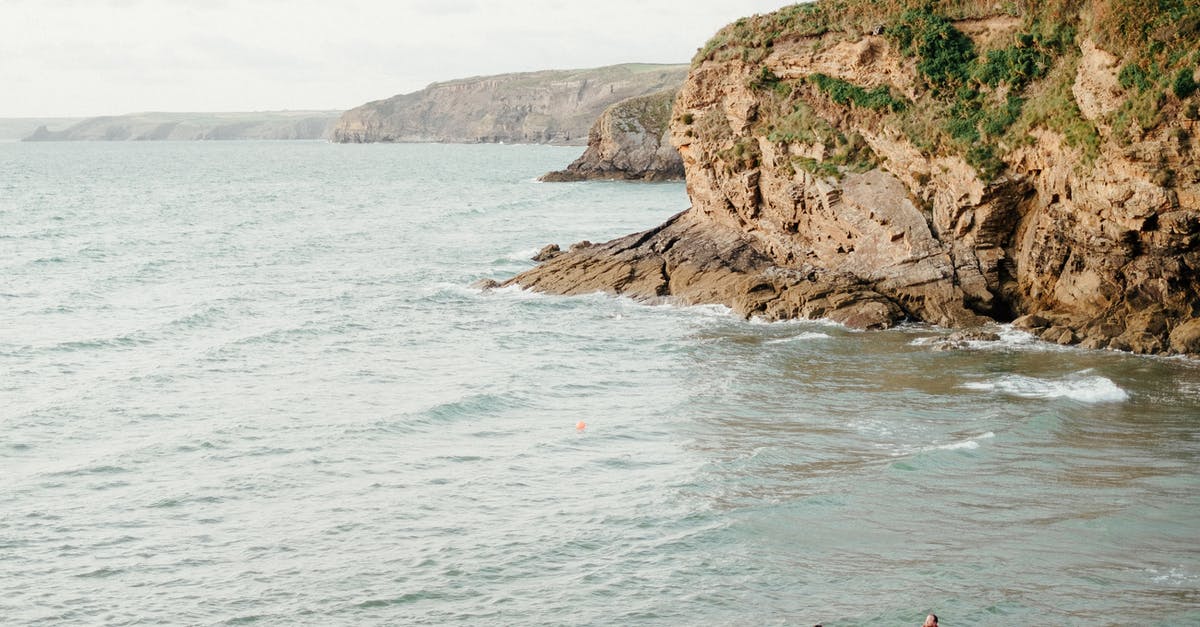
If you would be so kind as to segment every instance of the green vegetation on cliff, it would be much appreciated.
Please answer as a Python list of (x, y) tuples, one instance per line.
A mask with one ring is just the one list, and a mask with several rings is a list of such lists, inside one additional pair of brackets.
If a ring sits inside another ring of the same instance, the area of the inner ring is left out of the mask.
[(660, 136), (666, 131), (669, 126), (674, 99), (678, 90), (674, 89), (629, 99), (618, 103), (613, 111), (619, 131), (627, 133), (638, 132), (644, 132)]
[[(1080, 44), (1086, 38), (1119, 59), (1123, 99), (1099, 122), (1111, 127), (1118, 142), (1156, 129), (1167, 115), (1196, 109), (1195, 99), (1200, 87), (1194, 79), (1200, 64), (1200, 4), (1187, 0), (1017, 0), (992, 3), (958, 0), (821, 0), (739, 20), (723, 29), (698, 52), (692, 63), (738, 60), (761, 67), (751, 85), (798, 99), (815, 93), (803, 90), (805, 81), (838, 105), (874, 110), (893, 119), (915, 145), (931, 154), (958, 154), (967, 160), (988, 181), (1005, 171), (1004, 155), (1029, 141), (1030, 132), (1042, 127), (1059, 133), (1083, 155), (1085, 167), (1099, 154), (1101, 140), (1097, 125), (1083, 115), (1071, 91), (1081, 55)], [(855, 40), (866, 35), (882, 35), (914, 62), (920, 81), (914, 107), (887, 85), (866, 87), (817, 73), (804, 80), (779, 80), (764, 63), (776, 45), (809, 37)], [(956, 22), (999, 17), (1020, 19), (1020, 30), (1009, 38), (978, 45)], [(760, 126), (782, 141), (789, 136), (778, 129), (796, 126), (794, 102), (785, 102), (774, 114), (768, 111)]]

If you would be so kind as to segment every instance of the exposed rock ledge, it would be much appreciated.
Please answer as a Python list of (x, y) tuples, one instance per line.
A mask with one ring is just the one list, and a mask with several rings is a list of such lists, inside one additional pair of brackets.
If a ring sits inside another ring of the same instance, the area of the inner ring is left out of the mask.
[[(871, 28), (836, 30), (836, 17), (811, 28), (791, 18), (822, 9), (798, 5), (728, 27), (699, 55), (675, 105), (670, 134), (684, 161), (692, 207), (660, 227), (595, 246), (578, 246), (507, 282), (558, 295), (602, 291), (653, 301), (727, 304), (742, 314), (768, 318), (823, 317), (861, 328), (881, 328), (907, 318), (952, 327), (971, 327), (990, 320), (1012, 321), (1051, 342), (1161, 354), (1200, 354), (1200, 175), (1194, 93), (1167, 90), (1156, 111), (1159, 120), (1139, 128), (1120, 115), (1121, 100), (1133, 97), (1114, 80), (1122, 61), (1094, 45), (1085, 29), (1023, 93), (1031, 102), (1013, 127), (1026, 135), (997, 144), (1002, 174), (984, 174), (948, 143), (925, 143), (908, 122), (945, 105), (945, 92), (930, 89), (918, 73), (917, 60), (902, 53), (894, 40)], [(960, 25), (982, 51), (1014, 40), (1023, 22), (1011, 16), (981, 16)], [(908, 102), (907, 116), (834, 97), (829, 84), (885, 91)], [(1096, 140), (1091, 154), (1063, 133), (1061, 119), (1038, 117), (1048, 104)], [(878, 16), (866, 1), (852, 3), (883, 25), (897, 16)], [(857, 164), (844, 159), (847, 147), (857, 149)], [(813, 80), (818, 73), (841, 83)]]
[(538, 291), (567, 295), (607, 290), (649, 302), (667, 302), (691, 304), (710, 303), (728, 304), (741, 314), (773, 320), (797, 318), (825, 318), (858, 328), (886, 328), (903, 314), (894, 303), (851, 275), (834, 273), (812, 266), (785, 268), (775, 266), (757, 243), (738, 231), (708, 223), (689, 211), (680, 214), (656, 228), (598, 245), (575, 245), (570, 251), (551, 255), (547, 263), (500, 285), (518, 284)]
[(547, 182), (564, 182), (590, 180), (632, 180), (653, 181), (680, 180), (685, 177), (682, 159), (670, 140), (670, 121), (673, 102), (679, 89), (673, 88), (653, 94), (628, 99), (610, 106), (596, 121), (589, 132), (588, 147), (584, 154), (564, 170), (549, 173), (540, 178)]

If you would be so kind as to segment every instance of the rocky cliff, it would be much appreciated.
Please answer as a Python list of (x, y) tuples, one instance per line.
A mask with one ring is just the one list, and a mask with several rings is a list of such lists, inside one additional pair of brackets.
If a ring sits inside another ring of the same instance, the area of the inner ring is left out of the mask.
[(684, 179), (683, 163), (678, 151), (671, 143), (669, 124), (674, 100), (678, 92), (676, 88), (622, 101), (610, 106), (592, 126), (588, 136), (588, 147), (584, 154), (564, 170), (548, 173), (540, 179), (549, 182), (562, 182), (588, 180), (633, 180), (656, 181)]
[(48, 130), (46, 126), (39, 127), (22, 141), (181, 141), (204, 140), (311, 140), (327, 138), (332, 127), (340, 115), (338, 111), (281, 111), (277, 112), (191, 113), (145, 113), (87, 118), (59, 131)]
[(587, 140), (589, 128), (607, 107), (621, 100), (679, 87), (689, 68), (683, 65), (626, 64), (586, 70), (544, 71), (471, 78), (433, 84), (423, 90), (365, 104), (344, 114), (331, 135), (335, 142), (546, 143), (581, 145)]
[(692, 208), (659, 227), (598, 246), (578, 246), (509, 282), (562, 295), (601, 290), (654, 301), (728, 304), (741, 314), (766, 318), (823, 317), (861, 328), (880, 328), (908, 318), (957, 328), (1011, 320), (1051, 342), (1152, 353), (1200, 353), (1200, 183), (1197, 82), (1200, 63), (1200, 8), (1181, 2), (1139, 3), (1128, 0), (974, 3), (955, 0), (823, 0), (744, 19), (725, 28), (699, 52), (674, 108), (670, 134), (684, 161)]

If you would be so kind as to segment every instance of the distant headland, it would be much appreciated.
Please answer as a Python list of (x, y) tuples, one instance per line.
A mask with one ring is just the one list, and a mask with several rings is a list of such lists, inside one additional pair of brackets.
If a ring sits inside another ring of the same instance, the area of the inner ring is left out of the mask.
[(340, 115), (341, 111), (273, 111), (267, 112), (199, 113), (176, 113), (154, 112), (94, 117), (81, 120), (61, 130), (50, 130), (47, 125), (38, 126), (30, 135), (24, 137), (22, 141), (183, 141), (206, 140), (313, 140), (327, 138), (330, 130)]
[(679, 87), (688, 73), (688, 65), (624, 64), (591, 69), (555, 70), (467, 78), (432, 84), (422, 90), (368, 103), (346, 112), (333, 129), (331, 139), (336, 142), (540, 143), (566, 145), (581, 145), (587, 142), (589, 129), (606, 108), (619, 101)]

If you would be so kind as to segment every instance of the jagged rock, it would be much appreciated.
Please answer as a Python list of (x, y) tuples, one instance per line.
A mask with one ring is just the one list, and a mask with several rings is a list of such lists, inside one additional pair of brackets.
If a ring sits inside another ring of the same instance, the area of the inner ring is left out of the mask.
[(1170, 336), (1171, 347), (1173, 351), (1183, 354), (1200, 355), (1200, 318), (1177, 326)]
[[(1034, 2), (1021, 7), (1017, 17), (986, 3), (968, 9), (972, 19), (956, 23), (981, 51), (1010, 46), (1032, 19), (1064, 19), (1077, 26), (1079, 35), (1049, 58), (1049, 70), (1022, 93), (1031, 99), (1054, 94), (1054, 108), (1087, 142), (1067, 135), (1062, 122), (1022, 114), (1029, 127), (1017, 141), (988, 144), (994, 161), (980, 162), (975, 147), (942, 142), (945, 120), (920, 118), (926, 111), (949, 111), (945, 93), (935, 91), (893, 38), (846, 26), (854, 15), (891, 25), (909, 3), (854, 1), (795, 5), (728, 26), (699, 53), (675, 103), (670, 134), (683, 160), (692, 208), (660, 228), (564, 255), (513, 280), (542, 292), (573, 293), (601, 290), (651, 299), (725, 303), (743, 314), (770, 317), (828, 317), (883, 327), (902, 316), (956, 328), (1014, 319), (1047, 341), (1158, 354), (1192, 350), (1200, 305), (1200, 145), (1193, 118), (1199, 96), (1167, 93), (1145, 129), (1121, 116), (1122, 106), (1136, 93), (1113, 83), (1113, 74), (1134, 52), (1097, 43), (1109, 24), (1094, 19), (1086, 2), (1055, 18)], [(1004, 103), (1004, 88), (983, 94), (989, 104)], [(886, 107), (900, 98), (909, 117)]]
[(935, 341), (933, 345), (934, 350), (942, 351), (961, 350), (971, 349), (970, 342), (990, 342), (999, 341), (1001, 338), (999, 334), (981, 329), (968, 329), (966, 330), (958, 331), (946, 337)]
[(620, 294), (648, 302), (668, 302), (682, 304), (725, 303), (739, 314), (772, 320), (802, 317), (829, 319), (856, 328), (888, 328), (905, 315), (901, 309), (856, 278), (811, 267), (786, 269), (775, 266), (752, 238), (735, 230), (714, 226), (688, 212), (676, 216), (662, 226), (599, 245), (572, 246), (572, 250), (503, 284), (518, 284), (537, 291), (569, 295), (603, 291)]
[(536, 255), (531, 258), (538, 263), (548, 261), (562, 254), (560, 247), (556, 244), (549, 244), (542, 248)]
[(1069, 345), (1075, 343), (1076, 339), (1075, 335), (1070, 329), (1060, 326), (1053, 326), (1040, 332), (1040, 338), (1048, 342), (1064, 345)]
[(1038, 331), (1046, 329), (1052, 326), (1052, 322), (1043, 316), (1038, 314), (1027, 314), (1016, 319), (1012, 322), (1013, 326), (1019, 329), (1030, 331)]
[(501, 283), (493, 279), (480, 279), (472, 284), (471, 287), (482, 291), (489, 291), (497, 288), (501, 286)]
[(673, 101), (678, 90), (677, 86), (654, 94), (627, 99), (609, 107), (592, 126), (588, 138), (588, 147), (582, 156), (563, 170), (546, 174), (539, 179), (546, 182), (565, 182), (587, 180), (636, 180), (651, 181), (678, 180), (684, 177), (683, 164), (678, 152), (671, 144), (669, 126)]
[(581, 145), (587, 141), (589, 129), (607, 107), (622, 100), (678, 87), (687, 73), (687, 65), (626, 64), (592, 69), (543, 71), (468, 78), (431, 84), (423, 90), (361, 105), (345, 113), (332, 131), (332, 141), (344, 143), (389, 142), (512, 143), (543, 143)]
[(978, 329), (970, 329), (956, 332), (947, 337), (947, 340), (953, 342), (967, 342), (971, 341), (984, 342), (992, 342), (1001, 340), (1001, 336), (997, 333)]

